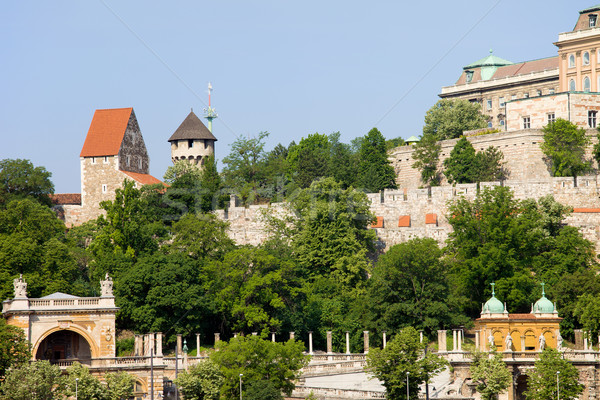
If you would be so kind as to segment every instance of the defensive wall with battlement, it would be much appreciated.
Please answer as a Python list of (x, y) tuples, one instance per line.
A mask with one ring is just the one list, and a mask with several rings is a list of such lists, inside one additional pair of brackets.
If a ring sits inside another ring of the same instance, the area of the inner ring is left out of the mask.
[[(502, 185), (511, 189), (517, 199), (538, 199), (543, 196), (552, 195), (558, 202), (573, 207), (573, 212), (566, 220), (567, 224), (579, 228), (585, 237), (595, 243), (597, 251), (600, 251), (600, 175), (591, 175), (576, 178), (549, 178), (542, 180), (508, 180), (501, 182), (490, 182), (478, 184), (461, 184), (454, 186), (442, 186), (425, 189), (415, 188), (404, 188), (396, 190), (386, 190), (379, 193), (366, 194), (371, 202), (371, 210), (377, 217), (377, 222), (371, 226), (376, 232), (382, 248), (388, 248), (393, 245), (418, 237), (428, 237), (443, 243), (451, 231), (451, 227), (446, 217), (449, 203), (463, 196), (467, 199), (473, 200), (479, 191), (487, 187)], [(281, 215), (287, 211), (284, 203), (274, 203), (270, 205), (254, 205), (247, 207), (240, 207), (232, 204), (227, 211), (221, 210), (216, 211), (219, 218), (228, 221), (230, 236), (239, 244), (259, 244), (268, 238), (264, 217), (264, 213)]]

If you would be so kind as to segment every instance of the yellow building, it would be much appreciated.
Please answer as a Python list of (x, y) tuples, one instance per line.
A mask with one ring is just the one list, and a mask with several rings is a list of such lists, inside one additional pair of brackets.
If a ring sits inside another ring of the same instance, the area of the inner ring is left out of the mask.
[(492, 284), (492, 297), (483, 305), (481, 315), (475, 322), (476, 336), (476, 347), (483, 351), (490, 350), (492, 345), (499, 351), (529, 352), (540, 351), (546, 347), (562, 349), (562, 338), (559, 331), (559, 324), (562, 319), (558, 315), (555, 305), (545, 297), (544, 285), (542, 283), (542, 297), (533, 305), (531, 313), (515, 314), (509, 314), (505, 305), (495, 297), (494, 284)]

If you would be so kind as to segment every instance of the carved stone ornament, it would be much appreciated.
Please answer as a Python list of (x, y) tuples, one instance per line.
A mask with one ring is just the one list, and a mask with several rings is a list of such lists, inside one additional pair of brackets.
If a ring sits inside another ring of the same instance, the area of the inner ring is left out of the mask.
[(101, 297), (113, 297), (113, 281), (111, 277), (106, 272), (105, 280), (101, 281), (100, 280), (101, 290)]
[(27, 284), (23, 279), (23, 277), (21, 273), (19, 277), (20, 278), (16, 278), (13, 280), (14, 290), (14, 298), (27, 298)]

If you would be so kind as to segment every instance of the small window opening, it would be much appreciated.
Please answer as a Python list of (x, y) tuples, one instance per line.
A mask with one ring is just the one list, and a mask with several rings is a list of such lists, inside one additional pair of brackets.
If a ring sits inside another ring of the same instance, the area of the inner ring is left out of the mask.
[(595, 14), (590, 14), (589, 17), (589, 27), (592, 28), (596, 27), (597, 19), (597, 15)]
[(193, 148), (194, 142), (191, 138), (189, 141), (188, 139), (188, 148)]
[(107, 184), (102, 184), (102, 193), (105, 193), (103, 194), (107, 193)]
[(597, 126), (597, 111), (595, 110), (592, 110), (588, 111), (588, 124), (590, 128), (596, 128)]
[(530, 129), (530, 117), (523, 117), (523, 129)]

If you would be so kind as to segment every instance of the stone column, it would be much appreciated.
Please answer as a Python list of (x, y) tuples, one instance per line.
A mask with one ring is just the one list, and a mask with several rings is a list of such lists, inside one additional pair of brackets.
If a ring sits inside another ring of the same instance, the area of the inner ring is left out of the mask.
[(575, 331), (574, 329), (575, 341), (575, 349), (577, 349), (579, 350), (583, 348), (583, 333), (581, 329), (576, 329)]
[(163, 350), (162, 343), (163, 335), (161, 332), (157, 332), (159, 333), (156, 333), (156, 356), (161, 357), (163, 356)]
[(220, 340), (220, 333), (214, 333), (214, 344), (216, 345)]
[(480, 345), (481, 345), (480, 340), (480, 331), (478, 330), (476, 331), (475, 332), (475, 347), (477, 350), (481, 350)]
[(152, 348), (153, 343), (152, 342), (152, 334), (146, 334), (145, 337), (146, 342), (145, 351), (145, 356), (150, 356), (150, 352)]
[(328, 354), (332, 354), (332, 331), (327, 331), (327, 352)]
[(419, 331), (420, 342), (422, 345), (423, 341), (423, 331)]
[(290, 333), (290, 340), (295, 340), (295, 333), (296, 332), (292, 331)]
[(309, 354), (313, 355), (313, 332), (311, 331), (309, 331)]
[(200, 335), (198, 332), (196, 335), (196, 341), (197, 357), (201, 356), (200, 355)]
[(140, 347), (140, 336), (136, 334), (134, 336), (134, 356), (140, 356), (141, 354)]
[(271, 336), (272, 342), (276, 342), (276, 338), (275, 334), (276, 336), (275, 332), (272, 332)]
[(367, 354), (369, 350), (369, 331), (363, 331), (364, 337), (364, 354)]
[(385, 350), (387, 343), (386, 331), (383, 331), (383, 347)]
[(443, 352), (447, 352), (447, 331), (445, 330), (438, 330), (438, 352), (443, 353)]
[(452, 351), (457, 351), (457, 330), (455, 329), (453, 329), (453, 344)]
[(584, 351), (587, 351), (588, 349), (588, 343), (587, 332), (586, 335), (584, 337)]
[(463, 334), (462, 330), (459, 330), (457, 331), (458, 335), (458, 342), (457, 340), (458, 347), (458, 351), (462, 351), (462, 346)]
[(346, 331), (346, 354), (351, 354), (350, 349), (350, 344), (349, 331)]
[(183, 353), (182, 348), (182, 334), (178, 334), (176, 335), (177, 351), (177, 352), (180, 357)]

